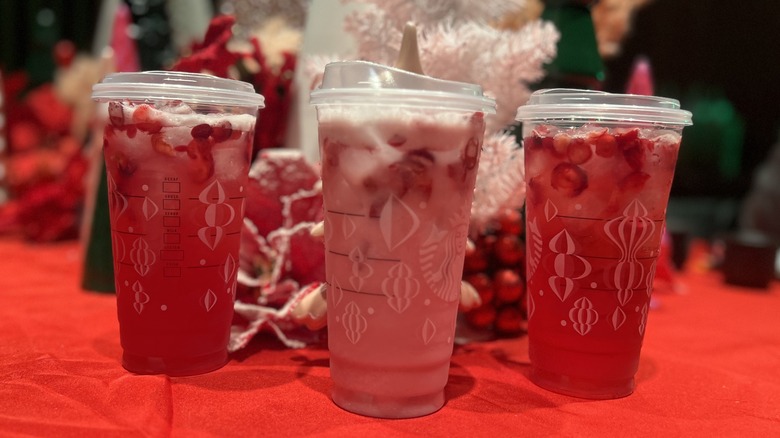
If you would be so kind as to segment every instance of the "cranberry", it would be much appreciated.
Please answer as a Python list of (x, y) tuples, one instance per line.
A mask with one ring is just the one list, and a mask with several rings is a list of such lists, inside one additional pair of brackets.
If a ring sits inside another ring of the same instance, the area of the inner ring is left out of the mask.
[(211, 135), (213, 130), (211, 126), (207, 124), (200, 124), (195, 126), (191, 130), (191, 134), (192, 138), (205, 139)]
[(509, 303), (519, 301), (523, 294), (524, 290), (524, 283), (522, 278), (514, 269), (502, 269), (495, 272), (493, 281), (496, 293), (496, 299), (498, 302)]
[(579, 138), (575, 138), (569, 143), (567, 151), (567, 155), (571, 163), (576, 164), (582, 164), (586, 162), (590, 159), (592, 155), (592, 151), (590, 145), (586, 143), (584, 139)]
[(579, 166), (569, 163), (560, 163), (553, 169), (551, 177), (551, 186), (556, 190), (560, 192), (565, 196), (570, 197), (575, 197), (582, 193), (588, 186), (588, 180), (587, 175)]
[(135, 108), (132, 115), (132, 120), (141, 131), (153, 134), (159, 132), (162, 128), (162, 124), (160, 121), (153, 118), (153, 110), (149, 105), (143, 104)]
[(615, 138), (613, 135), (605, 133), (598, 137), (595, 141), (595, 151), (598, 156), (606, 158), (610, 158), (614, 156), (617, 152), (617, 143)]
[(225, 120), (218, 123), (212, 127), (212, 138), (217, 142), (222, 142), (228, 140), (231, 136), (233, 132), (232, 126), (230, 122)]

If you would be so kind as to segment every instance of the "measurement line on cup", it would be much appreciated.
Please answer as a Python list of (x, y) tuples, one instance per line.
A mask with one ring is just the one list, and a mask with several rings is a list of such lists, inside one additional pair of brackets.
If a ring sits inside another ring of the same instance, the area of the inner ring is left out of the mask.
[[(374, 257), (366, 257), (366, 260), (374, 261), (389, 262), (401, 262), (401, 260), (399, 259), (386, 258)], [(349, 254), (342, 253), (331, 250), (328, 250), (329, 253), (336, 255), (345, 257), (349, 257)]]
[[(580, 217), (576, 216), (571, 216), (559, 214), (555, 216), (568, 219), (582, 220), (595, 221), (608, 221), (616, 219), (615, 217), (607, 218)], [(653, 222), (659, 223), (664, 221), (664, 219), (649, 219)]]
[[(362, 291), (358, 291), (351, 289), (341, 287), (339, 288), (343, 291), (364, 295), (367, 295), (385, 297), (386, 295), (382, 293), (378, 293)], [(328, 282), (325, 283), (328, 285), (328, 288), (332, 287), (332, 284)]]
[[(579, 254), (580, 257), (588, 259), (592, 259), (613, 260), (622, 260), (624, 257), (614, 256), (595, 256)], [(657, 259), (658, 256), (644, 256), (640, 257), (632, 257), (631, 260), (652, 260)]]
[(340, 215), (356, 217), (368, 217), (364, 214), (356, 213), (345, 212), (333, 210), (327, 210), (328, 213), (336, 214)]

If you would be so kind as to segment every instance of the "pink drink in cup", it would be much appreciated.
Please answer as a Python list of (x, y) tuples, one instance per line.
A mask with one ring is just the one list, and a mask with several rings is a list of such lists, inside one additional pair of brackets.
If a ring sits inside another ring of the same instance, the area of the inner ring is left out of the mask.
[(668, 200), (683, 127), (691, 124), (691, 113), (679, 109), (679, 103), (672, 99), (560, 89), (535, 91), (526, 106), (519, 108), (517, 119), (523, 121), (527, 198), (526, 202), (528, 327), (532, 381), (555, 392), (586, 398), (605, 399), (625, 396), (633, 392), (643, 337), (646, 330), (649, 304)]
[(107, 117), (104, 139), (104, 156), (107, 170), (114, 267), (121, 344), (124, 350), (122, 364), (128, 371), (143, 374), (193, 375), (217, 369), (227, 362), (227, 348), (235, 294), (240, 230), (244, 211), (246, 184), (256, 115), (264, 100), (249, 84), (206, 75), (175, 72), (145, 72), (111, 74), (93, 88), (93, 98), (106, 103)]
[(482, 96), (480, 87), (440, 80), (371, 63), (346, 62), (327, 65), (322, 86), (312, 93), (312, 103), (317, 107), (324, 197), (328, 332), (331, 376), (334, 382), (333, 401), (346, 410), (375, 417), (400, 418), (427, 415), (442, 407), (452, 351), (456, 316), (460, 296), (462, 268), (474, 185), (484, 130), (484, 112), (493, 112), (494, 102)]

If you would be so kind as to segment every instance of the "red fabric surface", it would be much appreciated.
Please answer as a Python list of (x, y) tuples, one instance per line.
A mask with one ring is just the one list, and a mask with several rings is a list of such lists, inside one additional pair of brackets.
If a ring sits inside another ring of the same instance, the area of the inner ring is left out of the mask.
[(681, 278), (684, 295), (661, 295), (661, 308), (651, 311), (635, 394), (620, 400), (590, 401), (559, 395), (538, 388), (529, 381), (526, 338), (495, 341), (455, 348), (445, 407), (432, 415), (410, 420), (381, 420), (350, 414), (335, 406), (329, 399), (328, 353), (323, 347), (289, 351), (271, 339), (257, 339), (219, 371), (195, 377), (135, 376), (121, 368), (114, 296), (83, 292), (79, 287), (81, 251), (77, 245), (32, 246), (9, 239), (0, 240), (0, 436), (148, 436), (152, 437), (263, 436), (775, 436), (780, 432), (780, 283), (773, 284), (771, 290), (759, 292), (724, 286), (718, 275), (693, 266)]

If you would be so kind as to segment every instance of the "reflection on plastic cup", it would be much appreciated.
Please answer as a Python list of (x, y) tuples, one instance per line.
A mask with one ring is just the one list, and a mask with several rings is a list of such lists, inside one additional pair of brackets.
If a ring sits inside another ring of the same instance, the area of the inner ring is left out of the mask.
[(568, 90), (543, 90), (533, 94), (528, 105), (518, 109), (518, 119), (524, 122), (523, 129), (527, 190), (526, 208), (529, 353), (532, 365), (532, 380), (544, 388), (579, 397), (602, 399), (626, 396), (633, 391), (642, 340), (646, 330), (649, 305), (669, 194), (683, 127), (690, 124), (690, 113), (680, 110), (677, 102), (669, 99)]
[(105, 104), (104, 158), (106, 163), (116, 292), (124, 368), (142, 374), (192, 375), (210, 371), (225, 365), (235, 295), (239, 240), (245, 202), (244, 188), (246, 184), (256, 115), (264, 100), (248, 84), (204, 75), (172, 72), (111, 74), (93, 88), (93, 98)]

